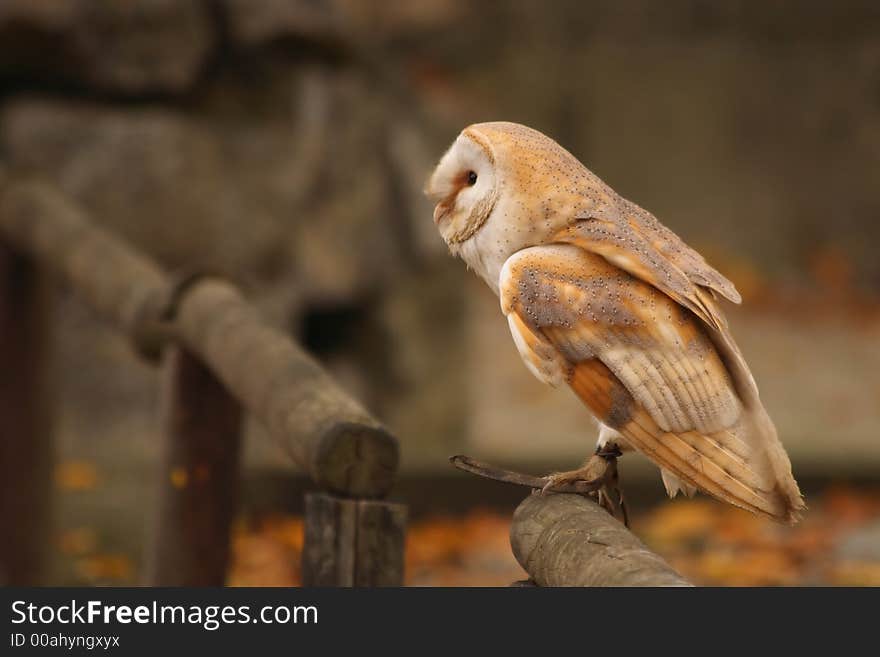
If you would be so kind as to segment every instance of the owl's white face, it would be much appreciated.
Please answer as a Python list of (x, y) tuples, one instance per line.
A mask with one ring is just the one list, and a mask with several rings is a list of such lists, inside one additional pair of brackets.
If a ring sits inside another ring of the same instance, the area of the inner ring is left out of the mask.
[(492, 212), (498, 198), (498, 184), (495, 159), (490, 144), (477, 132), (465, 129), (458, 137), (441, 159), (424, 191), (435, 204), (434, 220), (443, 238), (453, 251), (457, 251), (457, 246), (472, 237), (484, 224)]

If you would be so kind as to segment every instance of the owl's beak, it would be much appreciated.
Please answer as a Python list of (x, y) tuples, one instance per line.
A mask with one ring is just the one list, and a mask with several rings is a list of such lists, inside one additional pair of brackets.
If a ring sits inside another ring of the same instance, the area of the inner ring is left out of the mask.
[(441, 220), (448, 214), (450, 210), (450, 206), (445, 203), (441, 202), (436, 205), (434, 211), (433, 218), (435, 225), (440, 223)]

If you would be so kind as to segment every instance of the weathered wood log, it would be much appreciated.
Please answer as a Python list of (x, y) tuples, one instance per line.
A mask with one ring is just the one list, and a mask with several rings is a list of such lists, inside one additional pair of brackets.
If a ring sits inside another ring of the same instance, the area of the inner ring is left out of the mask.
[(621, 523), (591, 500), (581, 495), (567, 494), (532, 494), (521, 503), (514, 514), (510, 534), (514, 556), (536, 584), (544, 586), (690, 586), (688, 582), (672, 569), (666, 561), (651, 551)]
[(345, 499), (322, 493), (306, 494), (305, 507), (305, 533), (302, 560), (303, 584), (307, 586), (336, 586), (349, 587), (400, 586), (403, 582), (403, 575), (406, 510), (404, 505), (382, 501)]
[(358, 497), (381, 497), (391, 488), (398, 463), (398, 444), (384, 427), (338, 387), (319, 365), (284, 334), (266, 325), (233, 286), (221, 280), (206, 278), (193, 283), (180, 297), (176, 322), (181, 339), (207, 363), (242, 402), (261, 419), (295, 461), (306, 469), (316, 483), (327, 490)]
[(241, 408), (223, 386), (198, 360), (179, 346), (169, 346), (164, 355), (160, 409), (164, 438), (164, 452), (159, 479), (159, 505), (154, 527), (152, 547), (147, 556), (147, 584), (154, 586), (223, 586), (228, 565), (230, 530), (237, 498), (241, 428)]
[(10, 243), (45, 266), (60, 274), (66, 283), (92, 308), (131, 336), (141, 328), (144, 312), (164, 299), (168, 284), (165, 276), (154, 264), (99, 227), (92, 225), (80, 210), (51, 185), (35, 181), (22, 181), (7, 184), (0, 194), (0, 231)]
[[(390, 489), (398, 463), (398, 444), (383, 426), (338, 387), (320, 366), (282, 332), (267, 326), (232, 285), (211, 279), (198, 279), (181, 292), (175, 328), (190, 351), (199, 357), (251, 413), (266, 425), (291, 457), (323, 488), (350, 496), (381, 497)], [(105, 231), (90, 224), (80, 211), (53, 187), (37, 182), (18, 182), (5, 185), (0, 198), (0, 236), (56, 272), (84, 299), (142, 346), (175, 298), (175, 286), (156, 266)]]
[(49, 356), (48, 335), (48, 301), (44, 277), (31, 260), (0, 243), (0, 538), (0, 582), (4, 585), (37, 585), (43, 583), (45, 560), (50, 543), (50, 516), (52, 451), (49, 382), (47, 374)]

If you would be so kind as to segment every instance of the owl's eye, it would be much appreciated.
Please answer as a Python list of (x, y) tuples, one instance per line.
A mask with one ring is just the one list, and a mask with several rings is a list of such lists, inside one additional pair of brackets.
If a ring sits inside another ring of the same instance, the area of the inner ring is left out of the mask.
[(470, 187), (471, 186), (475, 185), (477, 181), (477, 174), (473, 171), (469, 171), (467, 175), (467, 183)]

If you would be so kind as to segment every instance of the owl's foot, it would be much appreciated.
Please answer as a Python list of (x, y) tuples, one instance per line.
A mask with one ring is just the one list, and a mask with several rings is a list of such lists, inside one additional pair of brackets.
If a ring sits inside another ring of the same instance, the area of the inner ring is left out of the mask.
[(607, 483), (610, 478), (617, 479), (616, 460), (622, 453), (616, 445), (610, 444), (599, 448), (579, 469), (551, 474), (546, 477), (548, 481), (542, 489), (542, 493), (551, 492), (559, 492), (567, 486), (576, 482), (587, 482), (591, 484), (595, 484), (597, 488)]
[(450, 461), (455, 467), (478, 476), (531, 488), (537, 493), (554, 492), (587, 495), (593, 496), (603, 508), (626, 524), (628, 520), (625, 504), (618, 483), (616, 460), (621, 453), (615, 444), (606, 444), (603, 448), (597, 449), (595, 455), (578, 470), (551, 475), (547, 477), (538, 477), (498, 468), (463, 455), (451, 456)]
[(628, 526), (628, 516), (623, 494), (620, 488), (617, 467), (617, 459), (621, 454), (620, 448), (613, 444), (607, 444), (603, 447), (598, 448), (595, 454), (583, 464), (580, 469), (552, 474), (547, 477), (547, 482), (541, 490), (542, 494), (550, 492), (559, 492), (577, 482), (585, 482), (596, 488), (589, 494), (596, 499), (597, 503)]

